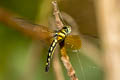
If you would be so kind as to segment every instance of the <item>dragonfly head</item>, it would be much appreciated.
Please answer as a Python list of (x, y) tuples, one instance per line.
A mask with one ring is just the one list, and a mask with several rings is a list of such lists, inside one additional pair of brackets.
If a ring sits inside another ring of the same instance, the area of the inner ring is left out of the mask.
[(66, 33), (67, 34), (69, 34), (71, 31), (71, 26), (64, 26), (63, 29)]

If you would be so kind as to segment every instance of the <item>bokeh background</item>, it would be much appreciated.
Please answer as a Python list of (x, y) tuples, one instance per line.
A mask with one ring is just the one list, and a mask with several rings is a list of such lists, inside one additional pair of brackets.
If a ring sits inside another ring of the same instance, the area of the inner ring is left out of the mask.
[[(13, 28), (9, 27), (1, 22), (0, 23), (0, 80), (57, 80), (53, 66), (54, 65), (51, 65), (50, 70), (47, 74), (44, 69), (46, 60), (47, 53), (49, 46), (49, 45), (43, 43), (42, 41), (33, 39), (31, 37), (27, 36)], [(65, 12), (68, 14), (75, 20), (79, 27), (79, 31), (84, 35), (91, 36), (95, 38), (90, 38), (90, 41), (100, 49), (99, 45), (98, 44), (99, 41), (98, 36), (97, 26), (96, 19), (94, 1), (92, 0), (59, 0), (59, 6), (60, 10)], [(34, 23), (38, 23), (50, 27), (48, 17), (50, 16), (54, 17), (52, 15), (52, 8), (51, 1), (53, 0), (0, 0), (0, 7), (4, 8), (18, 15), (23, 17), (23, 18), (33, 22)], [(81, 80), (103, 80), (103, 73), (104, 75), (102, 68), (93, 61), (90, 58), (80, 51), (79, 52), (75, 52), (70, 49), (67, 49), (72, 64), (76, 72), (77, 77)], [(67, 75), (66, 69), (64, 67), (60, 59), (60, 55), (59, 53), (58, 56), (60, 63), (62, 67), (62, 70), (64, 77), (65, 80), (70, 80), (70, 79)]]

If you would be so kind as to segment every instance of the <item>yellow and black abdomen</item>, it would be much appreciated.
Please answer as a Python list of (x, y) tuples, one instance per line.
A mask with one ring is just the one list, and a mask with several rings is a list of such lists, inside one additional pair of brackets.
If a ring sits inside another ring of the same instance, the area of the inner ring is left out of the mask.
[(49, 49), (47, 59), (45, 71), (48, 72), (50, 65), (50, 61), (53, 55), (55, 49), (58, 41), (56, 40), (58, 39), (54, 39), (51, 44)]
[(55, 36), (55, 37), (50, 46), (48, 53), (46, 66), (45, 71), (48, 72), (50, 65), (50, 61), (52, 58), (54, 51), (56, 47), (57, 43), (63, 40), (64, 40), (65, 36), (66, 35), (60, 32)]

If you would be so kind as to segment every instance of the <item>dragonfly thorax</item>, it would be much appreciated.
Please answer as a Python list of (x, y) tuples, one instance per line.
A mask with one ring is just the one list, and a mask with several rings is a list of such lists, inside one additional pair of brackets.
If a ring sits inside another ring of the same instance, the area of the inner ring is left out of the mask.
[(64, 26), (63, 28), (56, 33), (57, 40), (60, 41), (64, 40), (66, 37), (71, 31), (71, 27), (69, 26)]

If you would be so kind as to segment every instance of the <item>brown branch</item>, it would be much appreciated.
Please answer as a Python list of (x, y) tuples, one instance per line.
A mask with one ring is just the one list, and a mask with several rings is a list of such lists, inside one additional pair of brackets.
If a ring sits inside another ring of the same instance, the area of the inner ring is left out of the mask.
[(62, 56), (61, 59), (66, 69), (67, 69), (68, 75), (71, 79), (72, 80), (78, 80), (77, 75), (76, 77), (75, 71), (72, 66), (69, 59), (69, 56), (67, 56), (66, 49), (64, 46), (62, 46), (64, 43), (59, 44), (61, 45), (60, 48), (61, 46), (60, 51)]
[[(61, 59), (66, 69), (67, 69), (68, 75), (71, 79), (72, 80), (78, 80), (78, 78), (76, 76), (75, 71), (72, 66), (70, 62), (69, 57), (67, 55), (66, 49), (65, 48), (64, 41), (59, 43), (60, 45)], [(51, 2), (53, 3), (54, 11), (55, 18), (56, 22), (58, 28), (61, 29), (63, 26), (64, 25), (62, 21), (61, 22), (61, 18), (62, 18), (58, 9), (56, 1)]]
[(65, 80), (64, 75), (62, 69), (62, 67), (60, 63), (58, 54), (59, 52), (59, 48), (57, 46), (56, 49), (54, 53), (53, 63), (53, 67), (55, 72), (56, 78), (56, 80)]
[(62, 18), (60, 12), (58, 8), (57, 3), (58, 2), (54, 1), (52, 3), (54, 7), (52, 8), (54, 8), (54, 12), (53, 15), (55, 16), (56, 24), (59, 30), (60, 29), (64, 26), (62, 25), (64, 25), (62, 21), (61, 20)]

